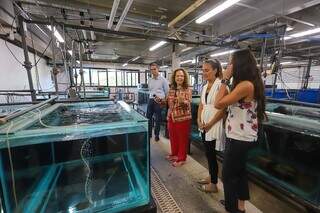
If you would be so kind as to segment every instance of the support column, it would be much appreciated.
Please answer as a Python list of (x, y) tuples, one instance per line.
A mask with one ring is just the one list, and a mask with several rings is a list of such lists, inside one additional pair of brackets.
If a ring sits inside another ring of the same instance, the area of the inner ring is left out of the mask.
[[(264, 69), (263, 71), (263, 68), (264, 60), (266, 47), (267, 43), (267, 38), (264, 38), (263, 43), (264, 43), (261, 49), (260, 58), (260, 69), (263, 74)], [(264, 84), (265, 86), (265, 81), (267, 74), (268, 73), (264, 72), (265, 73), (264, 76)]]
[(83, 87), (84, 98), (86, 98), (86, 91), (84, 79), (83, 73), (84, 74), (83, 68), (82, 55), (83, 49), (81, 41), (79, 44), (79, 54), (80, 68), (80, 72), (79, 72), (81, 80), (80, 87), (80, 89), (82, 85)]
[(180, 67), (180, 59), (181, 58), (177, 57), (176, 52), (176, 46), (174, 45), (177, 45), (173, 43), (172, 46), (172, 70), (174, 70)]
[(24, 53), (25, 60), (24, 63), (24, 67), (26, 68), (29, 85), (29, 88), (31, 92), (31, 97), (32, 101), (36, 101), (36, 95), (33, 84), (32, 75), (31, 73), (32, 65), (29, 59), (27, 43), (26, 42), (26, 35), (24, 27), (23, 17), (19, 15), (18, 18), (20, 35), (21, 35), (22, 46)]
[(308, 87), (308, 83), (310, 76), (311, 67), (312, 63), (312, 59), (310, 58), (309, 57), (307, 69), (304, 76), (303, 77), (303, 85), (302, 89), (307, 89)]
[(55, 53), (55, 48), (56, 42), (54, 34), (55, 30), (53, 18), (51, 18), (51, 34), (52, 44), (51, 42), (52, 50), (52, 54), (53, 68), (52, 73), (54, 78), (55, 90), (57, 96), (58, 94), (58, 84), (57, 77), (58, 71), (56, 66)]

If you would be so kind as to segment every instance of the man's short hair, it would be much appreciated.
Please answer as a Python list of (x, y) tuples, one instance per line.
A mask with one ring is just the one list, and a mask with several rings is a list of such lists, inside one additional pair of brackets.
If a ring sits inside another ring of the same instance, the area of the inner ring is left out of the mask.
[(156, 66), (159, 70), (159, 65), (155, 62), (153, 62), (149, 64), (149, 68), (152, 66)]

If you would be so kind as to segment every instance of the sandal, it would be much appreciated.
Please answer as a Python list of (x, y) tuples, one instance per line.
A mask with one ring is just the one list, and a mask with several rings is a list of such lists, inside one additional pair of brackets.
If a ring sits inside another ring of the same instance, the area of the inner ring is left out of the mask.
[(208, 193), (216, 193), (218, 192), (218, 188), (214, 185), (214, 187), (209, 187), (209, 184), (204, 184), (206, 185), (202, 185), (198, 187), (200, 191), (202, 191)]
[(185, 164), (185, 161), (176, 161), (172, 163), (172, 166), (175, 167), (180, 167)]
[(197, 181), (197, 183), (202, 184), (209, 184), (210, 183), (210, 179), (208, 176), (207, 178), (203, 178)]
[(167, 160), (172, 162), (177, 160), (178, 157), (173, 155), (167, 155), (166, 158)]

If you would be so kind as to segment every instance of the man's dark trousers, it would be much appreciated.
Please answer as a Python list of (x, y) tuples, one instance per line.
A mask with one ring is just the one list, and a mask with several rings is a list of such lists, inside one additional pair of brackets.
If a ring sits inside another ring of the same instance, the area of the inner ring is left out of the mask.
[(147, 117), (149, 120), (149, 124), (148, 122), (149, 128), (149, 138), (153, 137), (152, 136), (152, 122), (153, 114), (155, 114), (155, 127), (154, 131), (156, 139), (157, 138), (159, 138), (160, 126), (161, 118), (161, 114), (162, 108), (161, 110), (160, 104), (159, 104), (153, 99), (149, 99), (147, 110)]

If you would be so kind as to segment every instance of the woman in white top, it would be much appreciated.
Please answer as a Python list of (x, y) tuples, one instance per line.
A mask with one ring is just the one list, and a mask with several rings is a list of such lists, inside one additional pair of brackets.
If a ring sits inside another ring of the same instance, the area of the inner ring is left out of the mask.
[(222, 71), (221, 63), (217, 60), (208, 60), (203, 63), (202, 67), (203, 75), (203, 79), (207, 81), (202, 90), (200, 104), (199, 104), (197, 120), (198, 126), (201, 133), (202, 140), (205, 146), (205, 150), (208, 163), (209, 172), (210, 176), (204, 179), (199, 180), (198, 183), (202, 184), (199, 189), (205, 192), (211, 192), (213, 193), (218, 192), (217, 184), (218, 180), (218, 165), (216, 155), (216, 150), (221, 152), (224, 148), (224, 137), (223, 118), (225, 114), (224, 110), (219, 110), (214, 107), (215, 99), (221, 85)]
[[(223, 163), (222, 180), (223, 179), (225, 200), (220, 202), (225, 205), (226, 210), (233, 213), (241, 213), (245, 212), (245, 200), (249, 200), (249, 193), (246, 169), (247, 154), (250, 149), (257, 144), (258, 126), (265, 117), (265, 104), (264, 87), (258, 67), (254, 56), (249, 49), (243, 49), (233, 53), (230, 63), (227, 69), (223, 74), (222, 84), (215, 100), (215, 107), (221, 109), (229, 106), (228, 115), (226, 122), (226, 134), (227, 138)], [(231, 92), (226, 95), (228, 81), (233, 76), (233, 81), (231, 87)]]

